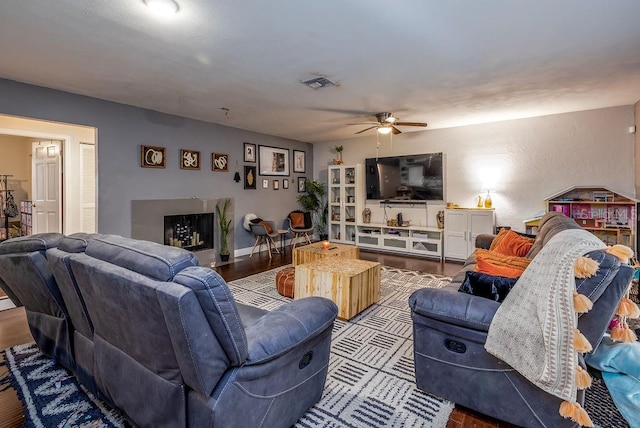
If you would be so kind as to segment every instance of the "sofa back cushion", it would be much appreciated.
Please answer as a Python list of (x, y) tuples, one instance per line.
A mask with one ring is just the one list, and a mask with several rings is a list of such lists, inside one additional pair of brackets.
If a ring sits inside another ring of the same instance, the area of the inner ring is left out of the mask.
[(11, 239), (0, 243), (0, 278), (28, 311), (40, 313), (57, 317), (66, 317), (66, 308), (64, 302), (54, 278), (49, 269), (46, 258), (46, 249), (57, 247), (64, 236), (58, 233), (47, 233)]
[(578, 229), (581, 227), (572, 219), (559, 212), (549, 212), (542, 217), (539, 223), (538, 232), (534, 244), (526, 256), (528, 258), (534, 258), (546, 243), (556, 234), (561, 231), (569, 229)]
[(198, 265), (198, 260), (194, 253), (179, 248), (167, 246), (147, 241), (136, 240), (114, 235), (105, 235), (91, 241), (85, 250), (87, 255), (97, 259), (105, 261), (159, 281), (171, 281), (176, 274), (186, 267)]

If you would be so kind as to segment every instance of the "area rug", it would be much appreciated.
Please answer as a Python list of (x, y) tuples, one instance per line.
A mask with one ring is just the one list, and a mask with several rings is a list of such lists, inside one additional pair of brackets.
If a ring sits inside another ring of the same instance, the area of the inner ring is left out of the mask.
[[(412, 326), (408, 304), (409, 295), (419, 287), (443, 287), (449, 283), (450, 278), (381, 266), (381, 297), (379, 301), (349, 321), (336, 320), (333, 331), (330, 363), (325, 389), (321, 400), (297, 422), (296, 427), (445, 427), (454, 405), (450, 402), (416, 390), (413, 364)], [(26, 427), (74, 426), (83, 427), (122, 427), (126, 425), (118, 414), (84, 391), (66, 371), (40, 353), (34, 343), (5, 349), (5, 361), (11, 373), (8, 379), (25, 405)], [(272, 310), (291, 300), (276, 293), (274, 285), (275, 273), (279, 268), (234, 281), (229, 284), (238, 302)], [(588, 390), (586, 406), (597, 426), (604, 428), (625, 426), (603, 384), (596, 381), (593, 389)]]
[[(322, 399), (299, 420), (295, 427), (445, 427), (454, 405), (450, 402), (423, 392), (416, 388), (413, 362), (412, 325), (408, 301), (410, 294), (418, 288), (427, 287), (442, 287), (450, 283), (450, 278), (381, 266), (381, 297), (379, 301), (349, 321), (336, 320), (333, 330), (331, 354), (327, 379)], [(229, 284), (237, 302), (272, 310), (292, 300), (277, 294), (274, 283), (276, 269), (234, 281)]]
[(25, 408), (25, 422), (24, 427), (32, 428), (65, 427), (90, 427), (113, 428), (125, 426), (124, 420), (118, 412), (109, 408), (87, 391), (82, 388), (70, 374), (53, 360), (49, 359), (41, 353), (35, 343), (15, 346), (4, 351), (4, 359), (10, 373), (7, 378), (0, 380), (0, 391), (7, 380), (16, 391)]

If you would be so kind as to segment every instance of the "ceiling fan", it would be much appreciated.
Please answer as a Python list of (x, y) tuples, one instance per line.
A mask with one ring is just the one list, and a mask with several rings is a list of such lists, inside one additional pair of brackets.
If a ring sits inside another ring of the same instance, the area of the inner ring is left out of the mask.
[(359, 134), (367, 131), (376, 128), (378, 133), (383, 134), (387, 134), (389, 133), (398, 134), (402, 132), (396, 126), (408, 126), (427, 127), (427, 123), (417, 122), (403, 122), (401, 121), (391, 113), (387, 112), (383, 112), (375, 115), (377, 122), (368, 122), (349, 124), (347, 125), (374, 125), (354, 133)]

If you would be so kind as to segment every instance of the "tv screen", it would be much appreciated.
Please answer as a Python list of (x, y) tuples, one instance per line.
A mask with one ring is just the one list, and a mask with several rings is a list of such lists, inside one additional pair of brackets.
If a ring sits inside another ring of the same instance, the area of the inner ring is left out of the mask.
[(401, 156), (370, 158), (365, 159), (365, 170), (366, 198), (372, 200), (421, 201), (425, 200), (444, 201), (443, 153), (432, 153)]

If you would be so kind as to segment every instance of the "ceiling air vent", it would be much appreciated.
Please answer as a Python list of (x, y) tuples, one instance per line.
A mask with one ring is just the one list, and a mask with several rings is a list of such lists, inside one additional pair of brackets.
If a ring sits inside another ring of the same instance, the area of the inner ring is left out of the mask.
[(307, 80), (302, 81), (300, 82), (308, 86), (313, 89), (318, 89), (322, 88), (327, 87), (337, 86), (337, 84), (326, 77), (325, 76), (322, 76), (314, 78)]

